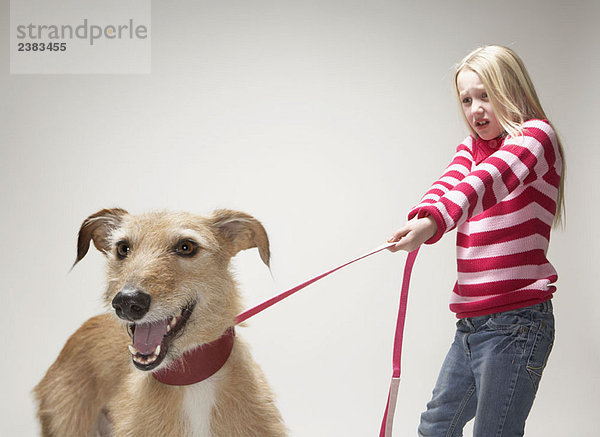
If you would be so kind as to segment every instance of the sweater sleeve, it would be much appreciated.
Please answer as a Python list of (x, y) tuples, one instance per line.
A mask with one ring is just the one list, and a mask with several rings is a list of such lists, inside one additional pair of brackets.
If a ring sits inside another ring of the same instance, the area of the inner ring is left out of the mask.
[(471, 169), (473, 158), (472, 152), (474, 144), (474, 138), (469, 136), (458, 146), (454, 155), (450, 163), (446, 168), (442, 175), (430, 188), (421, 199), (419, 204), (412, 208), (407, 217), (411, 219), (416, 216), (423, 207), (433, 204), (439, 201), (442, 196), (452, 189), (468, 175)]
[(434, 244), (446, 233), (473, 217), (496, 205), (521, 186), (529, 184), (541, 177), (557, 178), (561, 169), (557, 167), (558, 146), (555, 133), (547, 121), (537, 120), (529, 120), (523, 124), (523, 134), (513, 137), (507, 137), (500, 148), (475, 167), (456, 184), (432, 201), (422, 202), (409, 213), (409, 219), (416, 215), (420, 217), (431, 216), (436, 222), (438, 231), (426, 244)]

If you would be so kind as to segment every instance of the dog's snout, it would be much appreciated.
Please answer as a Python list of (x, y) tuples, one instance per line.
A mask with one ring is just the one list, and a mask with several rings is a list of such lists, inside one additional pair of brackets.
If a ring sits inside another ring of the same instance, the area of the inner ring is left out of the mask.
[(149, 310), (151, 302), (151, 296), (148, 294), (135, 289), (128, 288), (124, 288), (112, 299), (112, 305), (118, 317), (130, 321), (140, 320)]

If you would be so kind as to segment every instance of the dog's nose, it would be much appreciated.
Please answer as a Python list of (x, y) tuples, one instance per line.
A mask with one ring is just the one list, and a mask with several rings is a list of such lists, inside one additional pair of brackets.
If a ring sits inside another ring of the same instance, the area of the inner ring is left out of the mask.
[(113, 298), (112, 305), (118, 317), (130, 321), (140, 320), (149, 310), (151, 301), (151, 296), (148, 294), (132, 288), (124, 288)]

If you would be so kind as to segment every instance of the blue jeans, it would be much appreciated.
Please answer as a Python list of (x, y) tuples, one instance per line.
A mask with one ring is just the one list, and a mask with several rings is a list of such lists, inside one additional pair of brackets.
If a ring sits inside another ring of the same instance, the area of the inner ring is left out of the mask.
[(532, 406), (545, 365), (552, 348), (554, 339), (554, 319), (551, 300), (533, 306), (485, 316), (460, 319), (457, 323), (457, 330), (455, 339), (444, 362), (430, 402), (422, 415), (418, 431), (420, 437), (460, 437), (466, 423), (475, 417), (473, 437), (511, 437), (524, 435), (525, 422)]

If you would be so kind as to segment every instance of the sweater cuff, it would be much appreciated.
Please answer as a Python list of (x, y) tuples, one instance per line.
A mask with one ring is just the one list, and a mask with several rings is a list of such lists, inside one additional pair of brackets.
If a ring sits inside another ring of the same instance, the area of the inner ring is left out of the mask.
[(433, 244), (440, 240), (444, 234), (446, 230), (445, 222), (441, 214), (438, 209), (433, 206), (427, 205), (410, 211), (408, 217), (409, 220), (415, 217), (421, 218), (429, 216), (435, 220), (437, 227), (437, 233), (423, 244)]
[(414, 207), (408, 214), (408, 220), (412, 220), (414, 217), (418, 215), (420, 207), (416, 206), (418, 207)]

